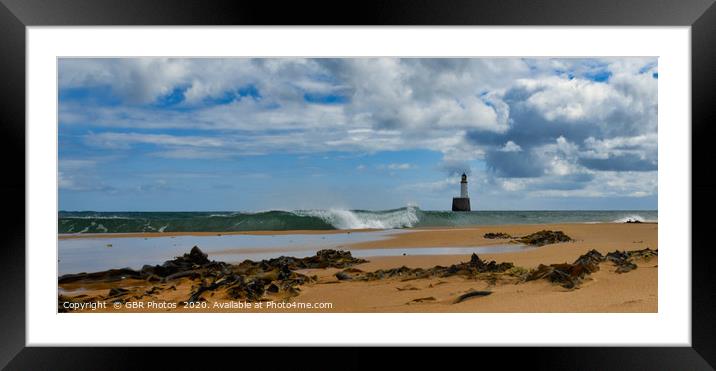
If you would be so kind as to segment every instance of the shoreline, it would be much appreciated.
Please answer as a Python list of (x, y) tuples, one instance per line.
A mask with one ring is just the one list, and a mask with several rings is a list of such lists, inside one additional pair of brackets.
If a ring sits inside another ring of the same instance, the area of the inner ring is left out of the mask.
[[(296, 274), (314, 278), (286, 291), (266, 292), (263, 299), (285, 303), (331, 302), (332, 307), (327, 309), (258, 309), (212, 307), (213, 303), (237, 300), (228, 290), (209, 291), (200, 298), (207, 308), (144, 309), (100, 310), (106, 312), (329, 312), (356, 313), (381, 312), (492, 312), (496, 313), (553, 312), (658, 312), (658, 257), (634, 261), (634, 270), (621, 274), (611, 262), (603, 260), (596, 271), (589, 274), (577, 288), (567, 289), (543, 279), (526, 282), (517, 278), (521, 272), (534, 272), (544, 265), (570, 263), (593, 250), (604, 256), (620, 251), (658, 250), (658, 224), (636, 223), (508, 225), (463, 228), (415, 229), (393, 235), (386, 239), (343, 246), (341, 252), (373, 248), (394, 249), (404, 246), (423, 246), (440, 242), (445, 248), (470, 242), (474, 248), (490, 241), (504, 244), (505, 240), (485, 240), (483, 234), (489, 232), (501, 232), (517, 236), (545, 229), (562, 230), (575, 241), (549, 244), (539, 247), (530, 247), (520, 251), (478, 254), (480, 260), (513, 264), (515, 268), (502, 273), (485, 273), (472, 278), (457, 276), (444, 277), (440, 275), (410, 278), (392, 277), (376, 280), (339, 279), (337, 275), (347, 271), (357, 275), (400, 269), (433, 269), (471, 262), (471, 254), (453, 255), (407, 255), (363, 257), (367, 261), (338, 267), (314, 267), (292, 270)], [(94, 300), (155, 302), (180, 303), (193, 296), (206, 279), (182, 276), (168, 281), (127, 277), (117, 280), (64, 282), (59, 285), (58, 300), (74, 300), (81, 302)], [(456, 298), (475, 290), (489, 291), (489, 295), (456, 303)], [(244, 264), (226, 263), (233, 268)], [(96, 312), (88, 309), (79, 312)]]
[(626, 224), (630, 225), (641, 224), (645, 224), (658, 225), (658, 222), (623, 223), (620, 222), (571, 222), (567, 223), (549, 223), (519, 224), (485, 225), (445, 226), (416, 227), (389, 229), (368, 228), (366, 229), (336, 229), (314, 230), (267, 230), (245, 231), (193, 231), (171, 232), (129, 232), (107, 233), (57, 234), (59, 240), (71, 239), (114, 238), (148, 238), (167, 237), (190, 236), (211, 236), (234, 235), (253, 235), (257, 236), (268, 235), (298, 235), (321, 234), (346, 234), (385, 231), (425, 231), (458, 230), (473, 230), (494, 227), (496, 228), (518, 226), (537, 226), (560, 225), (579, 225)]

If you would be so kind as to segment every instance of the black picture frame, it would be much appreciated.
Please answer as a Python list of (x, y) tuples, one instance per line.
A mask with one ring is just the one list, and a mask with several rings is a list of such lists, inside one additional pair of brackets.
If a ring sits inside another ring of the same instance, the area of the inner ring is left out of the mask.
[[(170, 355), (177, 349), (25, 347), (25, 309), (30, 303), (25, 303), (25, 162), (19, 159), (25, 152), (25, 100), (26, 26), (137, 25), (426, 25), (687, 26), (691, 26), (692, 80), (692, 231), (692, 347), (523, 348), (519, 349), (491, 348), (470, 349), (470, 354), (448, 354), (440, 363), (450, 360), (480, 362), (484, 358), (502, 360), (509, 365), (556, 369), (675, 369), (684, 370), (713, 369), (716, 365), (716, 279), (711, 267), (714, 248), (709, 240), (709, 213), (715, 205), (716, 182), (710, 175), (712, 156), (710, 143), (716, 135), (716, 109), (714, 89), (716, 85), (716, 7), (713, 0), (505, 0), (484, 1), (464, 0), (449, 1), (421, 0), (338, 2), (319, 1), (278, 3), (253, 1), (140, 0), (0, 0), (0, 125), (2, 129), (5, 175), (0, 183), (7, 219), (2, 225), (4, 243), (0, 250), (0, 284), (5, 301), (0, 311), (0, 365), (12, 369), (106, 369), (149, 368), (152, 360), (161, 361), (162, 368), (197, 365), (192, 360), (201, 359), (201, 368), (230, 359), (260, 360), (268, 365), (275, 360), (295, 359), (305, 353), (301, 348), (267, 349), (220, 349), (221, 355), (207, 355), (208, 349), (182, 348), (178, 357)], [(374, 365), (404, 364), (409, 358), (401, 348), (381, 349), (387, 357), (369, 358), (362, 355), (367, 349), (341, 349), (333, 349), (333, 355), (343, 359), (342, 368), (362, 368)], [(311, 367), (332, 368), (333, 364), (316, 359)], [(558, 331), (589, 331), (585, 329), (554, 329)], [(416, 359), (424, 365), (430, 360)]]

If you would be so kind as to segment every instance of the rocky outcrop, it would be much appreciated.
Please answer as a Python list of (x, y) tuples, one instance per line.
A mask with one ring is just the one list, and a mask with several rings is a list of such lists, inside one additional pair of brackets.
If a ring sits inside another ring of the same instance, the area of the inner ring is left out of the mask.
[(566, 263), (546, 265), (541, 264), (527, 275), (526, 280), (546, 279), (563, 287), (569, 289), (573, 289), (578, 287), (588, 275), (599, 270), (601, 262), (611, 262), (616, 266), (615, 273), (625, 273), (638, 268), (634, 261), (636, 259), (642, 259), (646, 260), (658, 255), (658, 250), (652, 250), (647, 248), (642, 250), (626, 251), (618, 251), (610, 252), (605, 256), (594, 249), (579, 257), (571, 264)]
[[(315, 280), (315, 279), (295, 271), (300, 269), (321, 268), (345, 268), (367, 261), (352, 257), (351, 252), (326, 249), (318, 251), (314, 256), (304, 258), (282, 257), (255, 262), (248, 259), (239, 264), (235, 265), (209, 260), (208, 255), (195, 245), (189, 253), (155, 266), (146, 265), (138, 271), (127, 268), (109, 270), (100, 272), (65, 275), (58, 279), (58, 283), (97, 282), (107, 282), (130, 278), (166, 283), (186, 278), (194, 283), (188, 301), (198, 301), (205, 300), (203, 296), (206, 292), (225, 291), (230, 298), (254, 301), (261, 300), (265, 294), (282, 294), (286, 296), (296, 296), (300, 290), (299, 286)], [(127, 295), (131, 292), (123, 288), (112, 288), (105, 298), (114, 298)], [(154, 295), (162, 289), (156, 286), (149, 291)]]
[(573, 239), (561, 231), (542, 230), (525, 236), (520, 238), (516, 239), (516, 241), (529, 245), (536, 246), (542, 246), (548, 244), (552, 244), (556, 243), (573, 241)]
[(420, 268), (410, 268), (403, 266), (398, 268), (384, 269), (378, 270), (371, 272), (357, 272), (350, 270), (345, 270), (340, 272), (344, 280), (348, 277), (353, 280), (371, 281), (392, 278), (399, 278), (405, 281), (416, 279), (434, 277), (441, 277), (460, 276), (468, 278), (474, 278), (483, 273), (503, 273), (515, 267), (512, 263), (497, 263), (493, 261), (488, 262), (481, 259), (477, 255), (473, 253), (469, 262), (464, 262), (446, 267), (438, 266), (426, 269)]
[(482, 236), (486, 239), (511, 239), (514, 238), (510, 235), (506, 233), (498, 232), (497, 233), (493, 232), (489, 232), (485, 234)]

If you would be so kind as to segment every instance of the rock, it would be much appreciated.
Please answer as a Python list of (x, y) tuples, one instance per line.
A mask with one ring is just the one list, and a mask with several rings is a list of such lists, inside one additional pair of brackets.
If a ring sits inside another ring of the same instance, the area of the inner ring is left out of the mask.
[(589, 266), (601, 263), (606, 258), (600, 253), (594, 249), (593, 249), (588, 252), (575, 260), (574, 264), (589, 265)]
[(491, 294), (493, 292), (489, 291), (478, 291), (472, 290), (461, 295), (453, 301), (453, 304), (456, 304), (466, 300), (470, 298), (481, 297), (487, 296)]
[(513, 237), (510, 235), (505, 233), (499, 232), (496, 233), (490, 232), (483, 235), (483, 237), (487, 239), (510, 239)]
[(431, 296), (432, 297), (415, 298), (417, 299), (410, 300), (412, 301), (407, 304), (412, 303), (420, 303), (428, 301), (433, 301), (437, 300), (435, 298)]
[(551, 244), (555, 243), (572, 241), (572, 238), (568, 236), (561, 231), (542, 230), (520, 238), (516, 241), (529, 245), (536, 246), (542, 246), (547, 244)]
[(653, 257), (658, 256), (658, 250), (652, 250), (648, 248), (626, 252), (628, 251), (620, 251), (618, 250), (607, 254), (606, 260), (613, 262), (616, 267), (615, 273), (626, 273), (632, 270), (637, 269), (637, 265), (632, 261), (635, 259), (642, 259), (647, 261)]
[(246, 294), (247, 299), (252, 300), (259, 300), (262, 296), (264, 292), (264, 285), (262, 281), (256, 280), (252, 280), (247, 283), (245, 287)]
[(129, 291), (128, 289), (120, 288), (112, 288), (109, 290), (108, 297), (113, 297), (120, 296), (128, 293)]
[(472, 253), (470, 261), (470, 265), (477, 266), (481, 264), (481, 260), (476, 253)]
[(279, 287), (275, 284), (271, 283), (266, 290), (268, 292), (273, 293), (277, 293), (279, 291)]
[(648, 246), (647, 248), (640, 250), (629, 251), (629, 256), (636, 259), (643, 259), (647, 261), (653, 257), (657, 257), (658, 255), (658, 250), (651, 250)]
[(527, 275), (526, 280), (547, 279), (551, 282), (559, 284), (565, 288), (570, 289), (576, 288), (587, 275), (599, 270), (599, 264), (605, 259), (597, 250), (592, 250), (577, 258), (573, 264), (564, 263), (562, 264), (552, 264), (548, 266), (541, 264)]
[(280, 280), (284, 280), (290, 278), (292, 272), (287, 264), (285, 264), (280, 267), (278, 277), (276, 277)]
[(624, 261), (625, 261), (630, 258), (630, 256), (626, 251), (622, 251), (616, 250), (617, 251), (607, 253), (606, 258), (606, 260), (608, 260), (618, 265), (619, 264)]
[(343, 271), (335, 273), (335, 277), (339, 280), (350, 280), (354, 279), (347, 273)]
[(184, 258), (187, 260), (195, 264), (199, 265), (203, 265), (209, 263), (208, 256), (207, 254), (202, 252), (198, 247), (199, 246), (194, 246), (190, 251), (190, 252), (187, 256), (185, 253)]
[(503, 273), (515, 267), (512, 263), (497, 263), (494, 261), (486, 262), (473, 253), (469, 262), (465, 263), (454, 264), (448, 267), (436, 266), (428, 269), (418, 268), (413, 269), (403, 266), (399, 268), (395, 268), (358, 274), (351, 276), (355, 280), (361, 280), (370, 281), (391, 278), (399, 278), (403, 281), (433, 277), (447, 277), (456, 275), (463, 276), (467, 278), (476, 278), (477, 275), (483, 273)]
[(626, 273), (632, 270), (637, 269), (637, 265), (632, 262), (626, 261), (619, 265), (618, 265), (615, 271), (617, 273)]
[(159, 282), (163, 280), (159, 277), (153, 274), (151, 274), (145, 278), (149, 282)]
[(101, 281), (108, 282), (121, 280), (126, 278), (143, 279), (144, 275), (140, 272), (127, 268), (122, 268), (118, 269), (114, 269), (98, 272), (89, 273), (67, 274), (58, 278), (58, 284), (82, 281)]
[(637, 266), (632, 260), (636, 258), (642, 258), (647, 259), (653, 256), (657, 256), (657, 251), (647, 248), (642, 250), (628, 251), (617, 251), (610, 252), (603, 256), (597, 250), (592, 250), (577, 258), (573, 264), (559, 264), (543, 265), (541, 264), (527, 275), (526, 280), (547, 279), (552, 282), (559, 284), (568, 289), (572, 289), (578, 287), (586, 276), (594, 272), (599, 270), (599, 264), (606, 261), (612, 262), (616, 267), (616, 273), (625, 273), (637, 268)]
[(188, 277), (191, 279), (195, 279), (200, 277), (200, 273), (196, 271), (192, 270), (188, 271), (184, 271), (175, 273), (168, 276), (163, 280), (168, 281), (186, 277)]

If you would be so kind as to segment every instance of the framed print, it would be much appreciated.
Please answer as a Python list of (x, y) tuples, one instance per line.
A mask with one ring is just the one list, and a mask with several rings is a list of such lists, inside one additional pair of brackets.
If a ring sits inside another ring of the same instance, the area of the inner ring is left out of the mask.
[[(326, 19), (306, 10), (288, 9), (270, 18), (258, 4), (201, 4), (145, 4), (69, 1), (56, 4), (3, 1), (3, 62), (8, 175), (4, 185), (17, 227), (7, 223), (3, 291), (12, 300), (2, 312), (6, 332), (3, 363), (14, 369), (86, 367), (119, 357), (135, 363), (144, 351), (121, 348), (140, 346), (234, 346), (247, 357), (265, 352), (242, 347), (289, 346), (276, 352), (296, 357), (300, 346), (484, 346), (476, 352), (525, 352), (521, 364), (570, 369), (564, 359), (590, 359), (589, 367), (708, 369), (715, 363), (712, 314), (714, 302), (706, 224), (714, 185), (709, 178), (711, 98), (715, 7), (709, 2), (648, 4), (639, 2), (526, 5), (522, 3), (385, 4)], [(198, 357), (206, 351), (182, 348), (182, 358), (161, 350), (162, 360)], [(362, 350), (337, 350), (357, 365)], [(495, 346), (549, 347), (495, 350)]]

